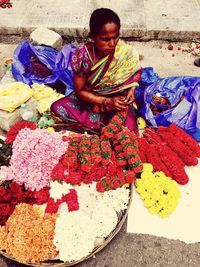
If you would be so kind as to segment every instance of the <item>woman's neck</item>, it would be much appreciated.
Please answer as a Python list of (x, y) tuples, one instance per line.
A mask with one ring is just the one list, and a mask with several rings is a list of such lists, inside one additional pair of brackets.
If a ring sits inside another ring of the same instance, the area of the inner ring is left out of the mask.
[(106, 56), (106, 55), (95, 46), (95, 43), (94, 45), (94, 54), (96, 58), (100, 59)]

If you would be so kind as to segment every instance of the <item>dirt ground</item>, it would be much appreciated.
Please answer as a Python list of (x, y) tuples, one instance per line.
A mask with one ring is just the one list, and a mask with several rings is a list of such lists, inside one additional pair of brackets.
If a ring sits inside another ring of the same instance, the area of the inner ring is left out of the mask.
[[(173, 50), (168, 50), (169, 42), (159, 41), (150, 41), (148, 42), (131, 42), (137, 49), (141, 57), (141, 63), (142, 67), (148, 67), (150, 66), (154, 68), (154, 71), (158, 73), (160, 77), (175, 76), (200, 76), (200, 68), (195, 66), (194, 66), (193, 62), (196, 57), (190, 53), (186, 52), (183, 52), (184, 49), (188, 49), (190, 44), (188, 43), (172, 43)], [(17, 45), (18, 44), (6, 44), (0, 43), (0, 77), (1, 79), (6, 70), (4, 64), (5, 60), (13, 56), (13, 52)]]

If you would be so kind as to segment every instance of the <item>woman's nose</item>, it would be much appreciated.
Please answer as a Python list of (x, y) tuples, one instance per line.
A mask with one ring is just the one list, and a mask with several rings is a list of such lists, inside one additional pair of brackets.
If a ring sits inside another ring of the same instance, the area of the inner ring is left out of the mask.
[(109, 44), (110, 47), (115, 47), (115, 40), (114, 39), (110, 39)]

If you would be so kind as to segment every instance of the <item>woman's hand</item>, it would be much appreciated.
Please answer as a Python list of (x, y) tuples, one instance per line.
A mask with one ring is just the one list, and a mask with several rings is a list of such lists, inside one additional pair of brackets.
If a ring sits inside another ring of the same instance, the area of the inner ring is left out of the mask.
[(127, 104), (131, 104), (135, 101), (134, 90), (135, 92), (135, 87), (131, 87), (127, 95), (125, 100)]
[(128, 106), (128, 104), (126, 102), (126, 98), (123, 96), (117, 96), (113, 97), (107, 97), (106, 102), (105, 100), (104, 104), (106, 111), (115, 110), (119, 111), (126, 110)]

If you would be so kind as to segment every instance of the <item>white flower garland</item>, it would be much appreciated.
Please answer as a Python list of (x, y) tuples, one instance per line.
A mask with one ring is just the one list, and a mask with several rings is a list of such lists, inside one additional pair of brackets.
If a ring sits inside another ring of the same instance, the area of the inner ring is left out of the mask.
[(103, 199), (102, 200), (106, 205), (110, 205), (115, 211), (119, 213), (120, 212), (125, 210), (126, 209), (127, 209), (129, 199), (130, 189), (125, 188), (121, 187), (123, 188), (118, 188), (115, 190), (110, 190), (105, 192), (99, 197)]
[(65, 213), (60, 214), (58, 219), (56, 220), (55, 233), (53, 242), (59, 252), (59, 256), (60, 260), (70, 262), (78, 260), (90, 254), (94, 248), (94, 244), (96, 235), (95, 227), (90, 218), (84, 213), (80, 211)]
[(100, 237), (102, 238), (106, 237), (113, 231), (117, 224), (118, 220), (117, 215), (113, 208), (111, 206), (107, 206), (104, 202), (99, 202), (94, 211), (92, 215), (92, 221), (96, 228), (96, 237)]
[(97, 198), (99, 197), (97, 196), (102, 194), (96, 191), (96, 182), (91, 183), (93, 184), (81, 184), (81, 186), (74, 186), (74, 188), (77, 192), (79, 205), (79, 210), (80, 210), (87, 213), (90, 217), (98, 202)]

